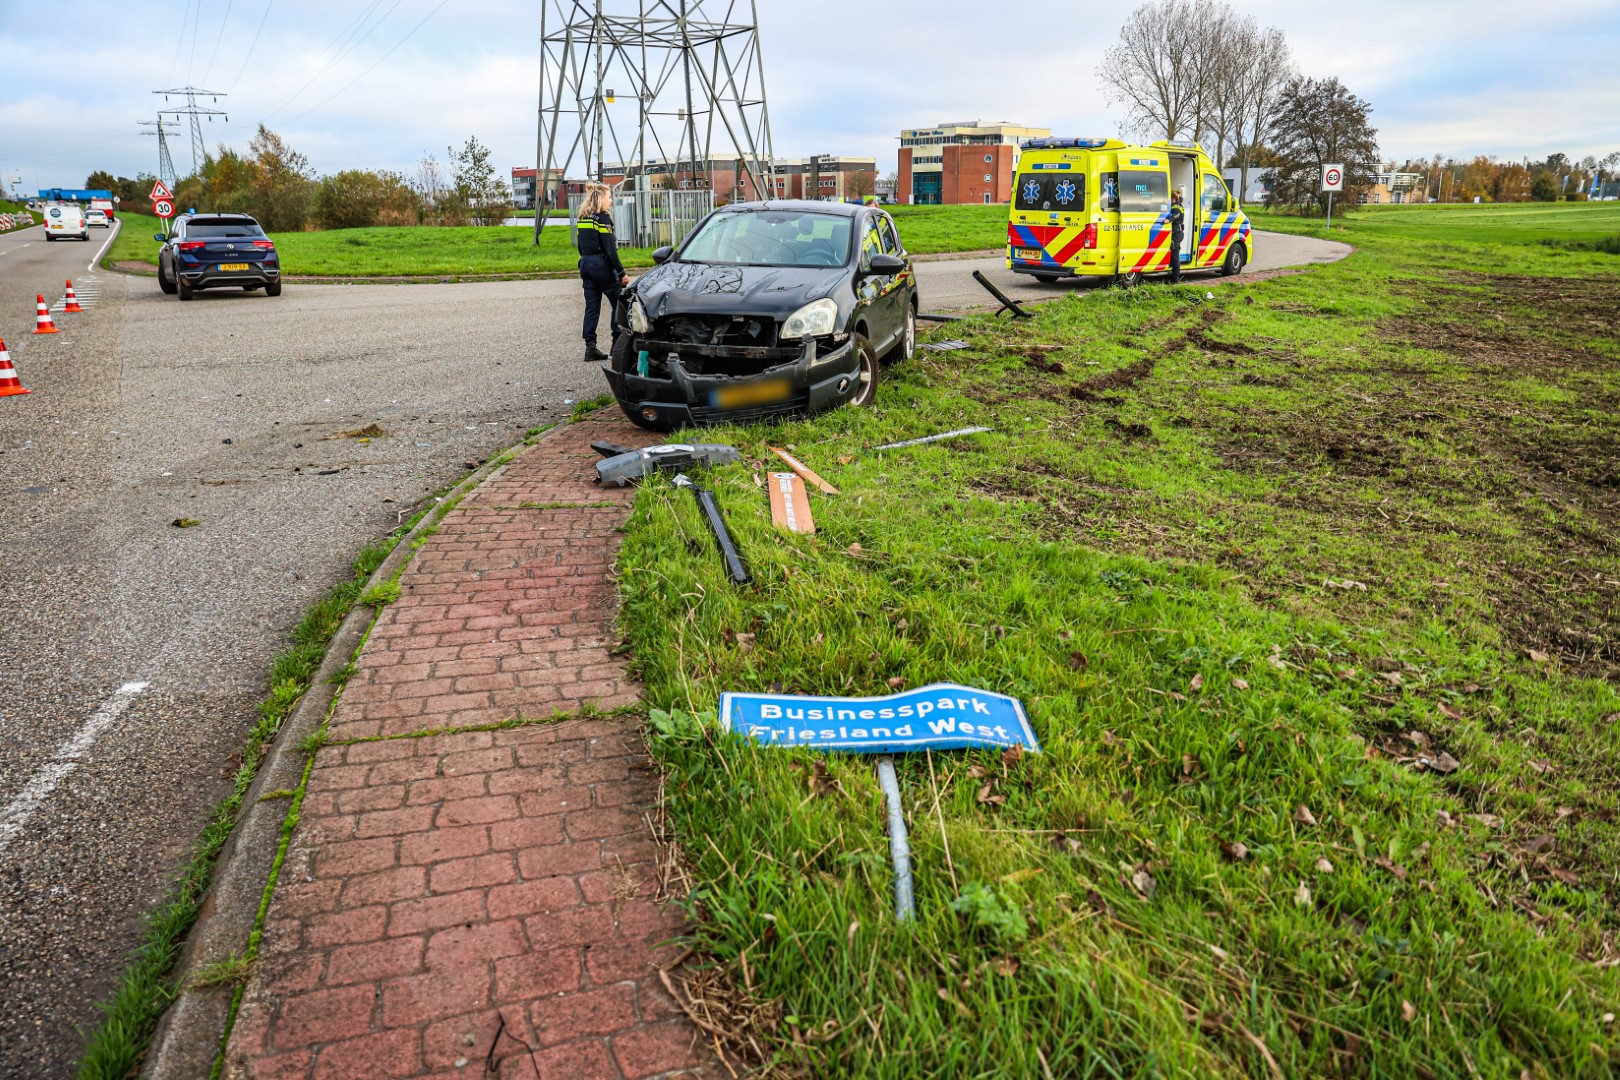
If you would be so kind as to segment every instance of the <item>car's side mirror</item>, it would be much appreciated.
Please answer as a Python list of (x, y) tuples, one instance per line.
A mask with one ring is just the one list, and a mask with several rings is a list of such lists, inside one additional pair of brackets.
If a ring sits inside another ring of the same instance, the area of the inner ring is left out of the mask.
[(889, 275), (901, 273), (906, 269), (906, 260), (900, 256), (884, 253), (872, 255), (868, 272), (874, 275)]
[(667, 245), (655, 249), (652, 253), (652, 259), (656, 265), (661, 265), (667, 262), (674, 255), (674, 247)]
[(165, 234), (161, 233), (154, 233), (154, 239), (160, 243), (165, 242), (167, 238)]

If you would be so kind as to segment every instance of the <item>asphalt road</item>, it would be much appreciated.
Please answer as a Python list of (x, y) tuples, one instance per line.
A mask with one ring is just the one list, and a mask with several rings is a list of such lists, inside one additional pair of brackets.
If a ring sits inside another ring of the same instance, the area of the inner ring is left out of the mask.
[[(154, 280), (101, 273), (99, 302), (85, 314), (57, 316), (64, 333), (32, 338), (33, 296), (85, 265), (97, 245), (37, 244), (0, 257), (0, 325), (30, 395), (0, 399), (0, 712), (0, 1077), (68, 1076), (94, 1012), (212, 808), (226, 793), (238, 750), (264, 696), (268, 665), (303, 609), (343, 576), (358, 547), (384, 533), (418, 501), (538, 424), (567, 414), (569, 403), (605, 390), (599, 371), (579, 359), (577, 283), (553, 282), (348, 287), (288, 285), (283, 295), (208, 292), (188, 304), (161, 295)], [(335, 435), (374, 423), (389, 433), (366, 444)]]
[[(1101, 288), (1099, 280), (1072, 280), (1046, 284), (1007, 269), (1002, 255), (992, 257), (943, 261), (922, 261), (915, 263), (922, 311), (951, 312), (998, 303), (971, 276), (976, 269), (1014, 300), (1046, 300)], [(1286, 234), (1255, 232), (1254, 257), (1244, 275), (1287, 267), (1331, 262), (1344, 257), (1354, 250), (1348, 244)], [(1215, 274), (1184, 275), (1183, 282), (1199, 282), (1209, 285), (1243, 280), (1243, 275), (1228, 279)], [(1149, 284), (1166, 281), (1163, 277), (1149, 277)]]
[[(214, 805), (227, 793), (238, 750), (263, 698), (269, 663), (304, 608), (345, 575), (352, 556), (431, 493), (522, 434), (606, 388), (597, 369), (580, 361), (578, 282), (563, 280), (441, 285), (287, 286), (283, 295), (205, 292), (188, 304), (160, 294), (154, 279), (83, 271), (100, 244), (45, 244), (35, 235), (0, 237), (0, 327), (30, 395), (0, 399), (0, 663), (0, 1078), (68, 1076), (95, 1012)], [(1016, 294), (1048, 296), (1075, 286), (1039, 286), (989, 259), (918, 264), (925, 311), (982, 305), (987, 299), (970, 275), (977, 267)], [(31, 337), (36, 292), (55, 302), (67, 276), (97, 297), (87, 314), (57, 316), (63, 334)], [(1339, 254), (1318, 242), (1263, 236), (1260, 267)], [(374, 423), (388, 433), (365, 444), (341, 434)]]

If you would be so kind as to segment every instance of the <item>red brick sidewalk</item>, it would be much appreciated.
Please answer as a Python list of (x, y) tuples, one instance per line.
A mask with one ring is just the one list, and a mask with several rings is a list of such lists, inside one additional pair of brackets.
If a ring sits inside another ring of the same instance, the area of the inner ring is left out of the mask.
[(607, 710), (639, 699), (617, 657), (612, 565), (632, 492), (592, 485), (593, 439), (646, 444), (646, 436), (624, 425), (589, 422), (564, 427), (521, 455), (449, 513), (401, 577), (402, 596), (382, 612), (332, 720), (333, 740), (362, 740), (319, 750), (300, 817), (268, 914), (261, 949), (228, 1047), (226, 1076), (247, 1078), (494, 1077), (630, 1078), (709, 1073), (715, 1059), (664, 990), (655, 965), (670, 960), (680, 912), (657, 903), (657, 848), (646, 820), (657, 789), (634, 719), (579, 719), (493, 731), (454, 731), (518, 717), (541, 719), (591, 702)]

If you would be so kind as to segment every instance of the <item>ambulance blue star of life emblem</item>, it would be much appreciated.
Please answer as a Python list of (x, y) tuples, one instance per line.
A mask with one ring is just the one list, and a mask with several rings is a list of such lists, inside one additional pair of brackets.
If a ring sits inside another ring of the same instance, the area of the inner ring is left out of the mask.
[(1105, 195), (1110, 202), (1117, 201), (1118, 197), (1118, 185), (1117, 180), (1113, 177), (1108, 177), (1105, 181), (1104, 185)]
[(1060, 204), (1067, 205), (1074, 200), (1076, 193), (1076, 187), (1072, 181), (1066, 178), (1057, 185), (1054, 193), (1057, 200)]
[(1040, 186), (1037, 181), (1031, 180), (1024, 185), (1023, 191), (1026, 201), (1034, 201), (1039, 197), (1040, 191)]

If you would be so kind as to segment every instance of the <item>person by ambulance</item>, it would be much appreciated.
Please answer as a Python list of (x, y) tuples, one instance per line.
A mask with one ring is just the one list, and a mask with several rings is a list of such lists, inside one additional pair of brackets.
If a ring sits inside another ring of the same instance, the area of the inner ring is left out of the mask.
[(1173, 285), (1180, 282), (1182, 265), (1181, 252), (1185, 236), (1185, 226), (1184, 193), (1182, 188), (1176, 188), (1172, 194), (1171, 205), (1168, 212), (1171, 236), (1170, 280)]

